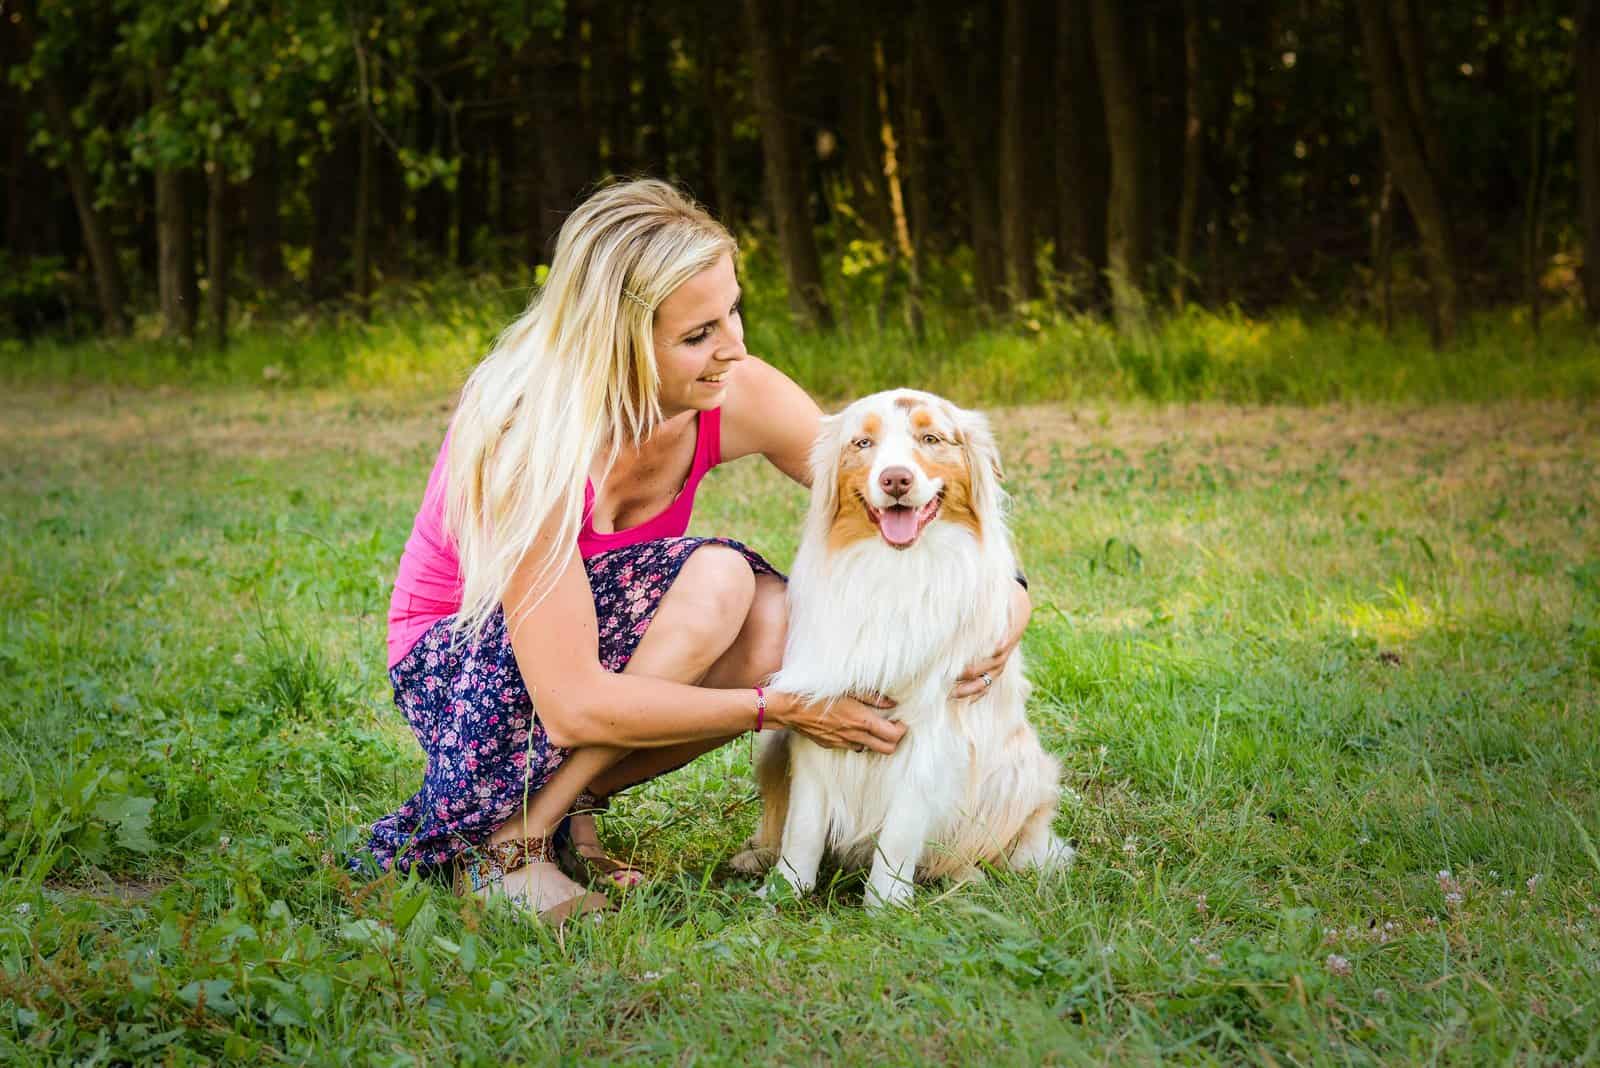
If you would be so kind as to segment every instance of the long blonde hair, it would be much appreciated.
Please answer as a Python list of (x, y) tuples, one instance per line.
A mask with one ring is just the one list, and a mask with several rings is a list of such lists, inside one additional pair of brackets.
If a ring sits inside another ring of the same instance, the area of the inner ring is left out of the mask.
[(680, 284), (737, 250), (732, 236), (702, 208), (667, 183), (645, 179), (609, 185), (587, 198), (563, 223), (546, 282), (468, 378), (451, 424), (447, 459), (445, 525), (457, 548), (464, 585), (455, 633), (477, 636), (502, 602), (512, 578), (543, 529), (556, 536), (535, 562), (530, 597), (507, 611), (511, 616), (535, 607), (572, 556), (582, 521), (585, 480), (593, 459), (603, 455), (608, 468), (624, 445), (641, 443), (661, 421), (653, 333), (654, 310)]

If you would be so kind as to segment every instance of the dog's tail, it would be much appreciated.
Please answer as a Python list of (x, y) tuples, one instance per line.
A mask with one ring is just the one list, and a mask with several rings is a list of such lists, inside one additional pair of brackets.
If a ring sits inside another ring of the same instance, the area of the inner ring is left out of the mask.
[(754, 770), (762, 804), (761, 818), (756, 831), (743, 851), (732, 859), (734, 868), (749, 874), (760, 874), (775, 864), (780, 852), (789, 799), (790, 762), (788, 731), (775, 731), (762, 739)]

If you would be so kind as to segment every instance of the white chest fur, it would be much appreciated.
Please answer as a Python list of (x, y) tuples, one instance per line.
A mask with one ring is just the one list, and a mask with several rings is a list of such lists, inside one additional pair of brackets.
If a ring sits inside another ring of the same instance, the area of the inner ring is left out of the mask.
[(1013, 561), (1009, 545), (1000, 534), (987, 546), (964, 527), (937, 523), (907, 552), (870, 540), (830, 554), (813, 538), (796, 561), (790, 587), (790, 625), (784, 668), (773, 681), (774, 688), (819, 699), (851, 694), (882, 694), (898, 702), (890, 716), (908, 725), (907, 733), (892, 755), (824, 749), (798, 736), (790, 740), (791, 828), (785, 828), (785, 847), (815, 838), (840, 855), (860, 861), (875, 852), (873, 882), (880, 900), (895, 900), (908, 891), (914, 867), (957, 836), (957, 828), (972, 817), (965, 802), (972, 792), (975, 766), (998, 711), (1010, 707), (1020, 713), (1026, 690), (1018, 656), (989, 693), (960, 702), (949, 697), (961, 668), (992, 652), (1007, 631)]

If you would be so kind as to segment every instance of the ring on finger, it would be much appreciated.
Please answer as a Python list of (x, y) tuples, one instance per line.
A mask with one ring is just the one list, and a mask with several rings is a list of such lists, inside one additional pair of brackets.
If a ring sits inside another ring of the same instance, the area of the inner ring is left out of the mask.
[(989, 672), (982, 672), (979, 676), (986, 690), (993, 685), (993, 678)]

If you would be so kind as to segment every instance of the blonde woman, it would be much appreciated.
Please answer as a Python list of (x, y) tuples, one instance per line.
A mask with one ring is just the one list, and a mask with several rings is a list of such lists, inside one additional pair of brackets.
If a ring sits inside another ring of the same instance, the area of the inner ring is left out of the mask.
[[(563, 225), (547, 282), (469, 378), (442, 446), (397, 575), (389, 617), (389, 665), (396, 698), (428, 759), (418, 794), (373, 827), (368, 849), (380, 867), (453, 868), (463, 892), (507, 893), (544, 918), (557, 921), (606, 906), (567, 875), (630, 886), (644, 874), (605, 855), (591, 815), (617, 790), (653, 777), (754, 728), (788, 726), (826, 745), (891, 752), (905, 729), (860, 700), (816, 705), (758, 687), (779, 666), (785, 630), (784, 580), (764, 559), (734, 540), (685, 537), (696, 487), (711, 466), (759, 453), (803, 486), (821, 412), (800, 387), (745, 351), (732, 236), (697, 206), (665, 183), (643, 180), (604, 187), (578, 208)], [(1002, 667), (1016, 639), (966, 674), (974, 691)], [(1028, 615), (1022, 593), (1016, 638)]]

